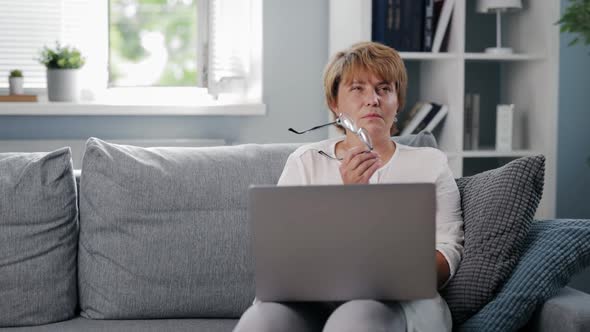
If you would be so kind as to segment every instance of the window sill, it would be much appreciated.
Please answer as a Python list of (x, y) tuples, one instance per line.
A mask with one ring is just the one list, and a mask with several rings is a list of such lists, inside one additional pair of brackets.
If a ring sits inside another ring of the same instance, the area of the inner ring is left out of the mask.
[(228, 103), (216, 102), (201, 105), (179, 104), (146, 105), (130, 104), (114, 104), (91, 102), (50, 102), (42, 101), (40, 102), (4, 102), (0, 103), (0, 116), (257, 116), (266, 115), (266, 105), (262, 103)]

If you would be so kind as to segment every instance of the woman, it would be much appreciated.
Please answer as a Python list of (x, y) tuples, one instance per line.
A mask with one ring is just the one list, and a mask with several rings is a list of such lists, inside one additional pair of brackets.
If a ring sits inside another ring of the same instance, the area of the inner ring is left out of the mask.
[[(406, 69), (398, 53), (391, 48), (377, 43), (367, 42), (354, 45), (349, 49), (337, 53), (324, 70), (324, 87), (327, 104), (334, 115), (344, 114), (354, 121), (357, 127), (365, 129), (372, 142), (373, 150), (368, 152), (367, 147), (354, 132), (347, 131), (345, 136), (302, 146), (289, 156), (278, 185), (345, 184), (430, 182), (436, 184), (437, 209), (436, 214), (436, 262), (439, 289), (444, 287), (457, 270), (462, 255), (463, 225), (459, 193), (445, 155), (437, 149), (409, 147), (393, 142), (390, 138), (396, 119), (397, 112), (403, 107), (407, 83)], [(235, 331), (321, 331), (383, 331), (451, 331), (451, 316), (445, 301), (438, 295), (433, 299), (393, 302), (381, 302), (369, 300), (356, 300), (343, 303), (262, 303), (257, 301), (245, 312)]]

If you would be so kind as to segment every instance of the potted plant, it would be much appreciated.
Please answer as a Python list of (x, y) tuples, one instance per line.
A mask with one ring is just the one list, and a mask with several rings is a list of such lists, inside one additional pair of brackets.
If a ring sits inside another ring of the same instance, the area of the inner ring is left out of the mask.
[(11, 70), (9, 76), (9, 94), (12, 95), (20, 95), (24, 94), (23, 81), (23, 76), (22, 71), (18, 70)]
[(78, 82), (78, 75), (79, 69), (85, 64), (85, 58), (81, 56), (80, 51), (75, 48), (68, 46), (61, 46), (58, 41), (54, 49), (45, 46), (41, 52), (39, 60), (47, 69), (47, 81), (48, 99), (51, 101), (74, 101), (78, 100), (79, 93)]
[(584, 44), (586, 45), (590, 44), (590, 1), (586, 0), (570, 0), (570, 5), (565, 10), (563, 15), (557, 23), (561, 25), (560, 31), (563, 32), (572, 33), (576, 35), (574, 39), (570, 41), (569, 46), (574, 45), (583, 40)]

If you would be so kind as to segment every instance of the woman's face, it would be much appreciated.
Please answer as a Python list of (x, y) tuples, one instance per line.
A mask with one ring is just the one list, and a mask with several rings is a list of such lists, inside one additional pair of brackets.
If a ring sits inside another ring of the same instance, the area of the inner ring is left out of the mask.
[(349, 116), (353, 120), (357, 127), (365, 128), (373, 139), (380, 137), (380, 136), (389, 137), (391, 128), (399, 106), (396, 89), (392, 82), (386, 82), (376, 75), (366, 71), (362, 71), (348, 82), (343, 82), (339, 85), (336, 105), (333, 105), (332, 109), (337, 115), (343, 113)]

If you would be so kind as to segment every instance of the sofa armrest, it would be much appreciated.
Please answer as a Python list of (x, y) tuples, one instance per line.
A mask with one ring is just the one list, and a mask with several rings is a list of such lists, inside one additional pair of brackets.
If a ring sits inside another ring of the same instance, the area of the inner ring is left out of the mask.
[(525, 331), (544, 332), (554, 331), (569, 332), (575, 332), (590, 331), (590, 294), (585, 293), (566, 286), (554, 296), (545, 302), (542, 307), (537, 310), (527, 325)]

